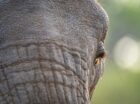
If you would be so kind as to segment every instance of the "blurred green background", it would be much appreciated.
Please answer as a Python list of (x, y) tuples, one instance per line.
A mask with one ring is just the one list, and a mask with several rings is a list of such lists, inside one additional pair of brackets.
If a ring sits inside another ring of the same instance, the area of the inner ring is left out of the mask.
[(92, 100), (93, 104), (140, 104), (140, 0), (98, 0), (107, 12), (109, 16), (110, 19), (110, 23), (108, 35), (105, 44), (106, 42), (106, 48), (108, 52), (104, 74), (103, 76), (96, 87)]

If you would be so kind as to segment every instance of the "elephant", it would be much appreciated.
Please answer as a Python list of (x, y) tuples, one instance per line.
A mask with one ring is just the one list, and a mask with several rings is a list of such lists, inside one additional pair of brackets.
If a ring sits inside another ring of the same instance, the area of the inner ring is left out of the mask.
[(107, 14), (101, 5), (95, 0), (0, 0), (0, 104), (91, 104), (91, 100), (92, 94), (99, 79), (103, 72), (104, 60), (106, 53), (104, 46), (104, 41), (107, 33), (109, 20)]

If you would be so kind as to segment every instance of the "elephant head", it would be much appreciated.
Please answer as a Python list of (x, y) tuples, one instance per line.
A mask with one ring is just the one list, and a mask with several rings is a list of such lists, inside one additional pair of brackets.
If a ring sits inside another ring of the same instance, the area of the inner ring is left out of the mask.
[(105, 12), (96, 0), (0, 0), (0, 104), (90, 104), (90, 98), (97, 82), (102, 73), (103, 63), (103, 57), (105, 56), (104, 41), (106, 35), (108, 22), (108, 18)]

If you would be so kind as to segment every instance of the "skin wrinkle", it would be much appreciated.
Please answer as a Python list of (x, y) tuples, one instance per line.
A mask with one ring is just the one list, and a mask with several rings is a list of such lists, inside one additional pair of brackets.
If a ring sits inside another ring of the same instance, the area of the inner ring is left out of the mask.
[[(4, 75), (0, 75), (0, 79), (2, 79), (0, 86), (0, 92), (1, 90), (0, 99), (4, 99), (1, 101), (8, 104), (9, 103), (18, 104), (18, 100), (23, 104), (26, 102), (32, 104), (36, 103), (41, 104), (58, 104), (62, 103), (67, 104), (90, 104), (90, 99), (97, 83), (102, 73), (103, 59), (105, 55), (104, 40), (106, 36), (108, 27), (108, 17), (106, 13), (99, 3), (95, 0), (4, 0), (0, 0), (0, 67), (0, 72), (4, 71)], [(7, 82), (7, 85), (3, 85), (3, 83)], [(4, 89), (5, 86), (10, 89)], [(62, 99), (60, 98), (62, 93)], [(9, 102), (11, 98), (12, 102)], [(74, 93), (72, 92), (77, 91)], [(10, 95), (7, 97), (5, 96)]]

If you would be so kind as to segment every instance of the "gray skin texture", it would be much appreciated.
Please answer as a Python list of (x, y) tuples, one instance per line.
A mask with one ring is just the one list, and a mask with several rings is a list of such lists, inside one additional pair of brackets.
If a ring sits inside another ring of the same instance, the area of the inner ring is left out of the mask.
[(106, 35), (108, 22), (108, 18), (105, 12), (99, 4), (94, 0), (0, 0), (0, 104), (91, 104), (90, 100), (91, 96), (97, 82), (102, 73), (103, 63), (103, 58), (105, 54), (104, 47), (104, 40)]

